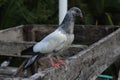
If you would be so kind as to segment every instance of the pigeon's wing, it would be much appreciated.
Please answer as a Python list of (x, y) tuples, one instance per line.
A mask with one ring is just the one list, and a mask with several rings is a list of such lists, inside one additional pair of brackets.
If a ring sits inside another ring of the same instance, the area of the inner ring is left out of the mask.
[(66, 35), (60, 31), (57, 30), (47, 36), (41, 41), (36, 44), (33, 48), (34, 52), (39, 52), (40, 51), (42, 53), (50, 53), (57, 49), (57, 50), (61, 48), (62, 48), (62, 47), (66, 41), (67, 39)]

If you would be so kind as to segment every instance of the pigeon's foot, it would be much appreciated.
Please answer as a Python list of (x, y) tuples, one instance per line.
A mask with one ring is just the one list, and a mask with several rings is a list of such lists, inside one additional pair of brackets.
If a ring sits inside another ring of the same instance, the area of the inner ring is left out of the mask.
[(55, 63), (54, 62), (52, 58), (48, 58), (50, 59), (50, 63), (52, 67), (59, 67), (60, 65), (61, 64)]
[(51, 63), (52, 67), (57, 67), (61, 66), (57, 63), (56, 64), (52, 64)]
[(57, 59), (57, 63), (60, 65), (65, 65), (65, 62), (58, 57), (57, 55), (56, 57)]
[(60, 65), (65, 65), (65, 62), (63, 60), (59, 60), (58, 63)]

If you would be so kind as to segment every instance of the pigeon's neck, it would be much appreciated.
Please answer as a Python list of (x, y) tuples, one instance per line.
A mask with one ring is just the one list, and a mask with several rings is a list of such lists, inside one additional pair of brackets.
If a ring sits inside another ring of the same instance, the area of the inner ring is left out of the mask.
[(74, 18), (73, 14), (69, 13), (68, 12), (64, 19), (60, 26), (61, 26), (61, 27), (66, 33), (71, 34), (73, 33), (74, 29), (74, 24), (75, 16)]

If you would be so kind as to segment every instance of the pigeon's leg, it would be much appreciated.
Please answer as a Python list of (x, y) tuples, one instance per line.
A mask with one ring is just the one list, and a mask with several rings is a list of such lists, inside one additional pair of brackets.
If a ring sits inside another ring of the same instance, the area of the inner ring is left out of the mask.
[(50, 63), (52, 66), (53, 67), (59, 67), (59, 64), (56, 63), (56, 65), (51, 57), (50, 59), (49, 57)]
[(65, 65), (65, 62), (59, 58), (60, 57), (56, 55), (56, 58), (59, 65)]

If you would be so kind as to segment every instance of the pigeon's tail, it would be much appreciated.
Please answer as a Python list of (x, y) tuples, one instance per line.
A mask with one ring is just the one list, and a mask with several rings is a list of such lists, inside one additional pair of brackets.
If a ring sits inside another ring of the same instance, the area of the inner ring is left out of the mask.
[(34, 55), (38, 53), (33, 52), (33, 47), (33, 46), (26, 49), (21, 52), (21, 55)]
[(34, 64), (34, 62), (38, 60), (40, 58), (44, 56), (44, 54), (40, 53), (35, 55), (34, 55), (29, 59), (27, 61), (23, 67), (23, 71), (28, 68), (33, 64)]

